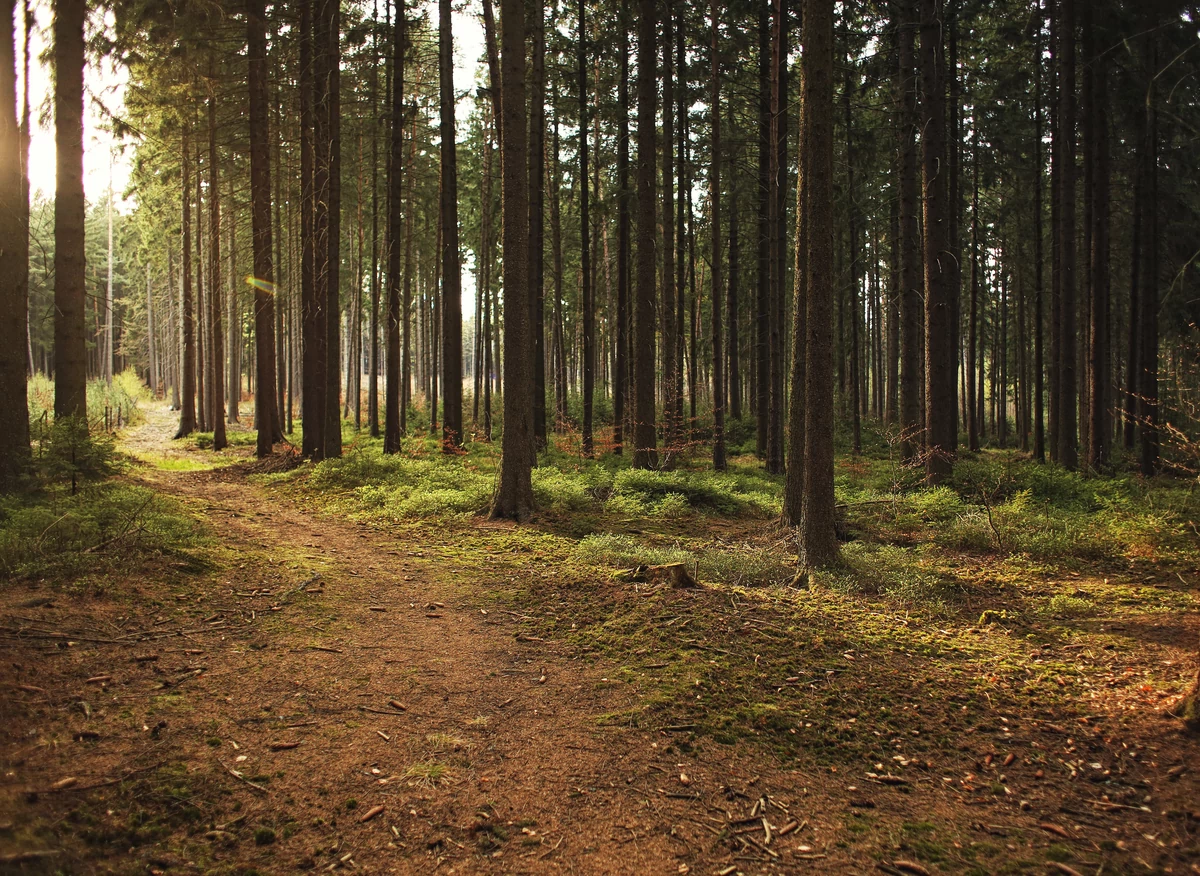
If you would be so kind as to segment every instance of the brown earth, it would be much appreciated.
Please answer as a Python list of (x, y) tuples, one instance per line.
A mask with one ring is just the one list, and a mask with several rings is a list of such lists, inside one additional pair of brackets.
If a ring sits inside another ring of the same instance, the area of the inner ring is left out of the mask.
[[(488, 571), (445, 560), (444, 533), (372, 529), (317, 512), (231, 471), (170, 472), (144, 468), (131, 477), (175, 498), (212, 525), (220, 545), (208, 570), (168, 559), (160, 570), (84, 593), (52, 592), (26, 582), (4, 589), (0, 603), (3, 775), (0, 779), (0, 854), (57, 853), (45, 859), (0, 858), (0, 872), (274, 872), (341, 869), (365, 873), (780, 873), (961, 872), (972, 868), (957, 852), (968, 842), (991, 843), (998, 857), (974, 872), (1196, 872), (1197, 796), (1194, 743), (1153, 718), (1116, 740), (1103, 716), (1068, 726), (1018, 717), (895, 779), (888, 767), (876, 772), (784, 760), (750, 738), (733, 745), (679, 744), (691, 727), (639, 727), (603, 719), (635, 708), (641, 691), (616, 679), (616, 666), (522, 632), (521, 615), (479, 596)], [(1075, 752), (1076, 747), (1134, 789), (1133, 796), (1104, 799), (1100, 787), (1062, 771), (1035, 777), (1023, 761), (1035, 749)], [(171, 422), (159, 413), (127, 442), (134, 450), (163, 452)], [(935, 863), (912, 864), (930, 830), (948, 838)], [(974, 785), (1020, 783), (1030, 790), (980, 797)], [(1070, 850), (1069, 865), (1045, 860), (1054, 845)], [(683, 611), (703, 594), (674, 593)], [(867, 849), (855, 840), (865, 831), (876, 839)]]

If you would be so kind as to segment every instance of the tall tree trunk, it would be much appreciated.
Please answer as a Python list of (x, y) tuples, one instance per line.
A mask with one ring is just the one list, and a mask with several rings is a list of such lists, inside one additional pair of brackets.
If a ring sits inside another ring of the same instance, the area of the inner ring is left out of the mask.
[(397, 10), (392, 39), (391, 125), (388, 173), (388, 212), (386, 249), (387, 255), (386, 347), (384, 454), (398, 453), (401, 437), (406, 431), (407, 412), (402, 385), (404, 375), (402, 370), (401, 323), (407, 321), (407, 307), (402, 317), (401, 286), (408, 281), (407, 271), (402, 277), (402, 213), (404, 188), (403, 149), (404, 122), (405, 64), (407, 14), (402, 4)]
[(638, 68), (637, 105), (638, 128), (637, 139), (637, 193), (638, 197), (636, 303), (634, 331), (634, 467), (646, 469), (656, 468), (655, 366), (656, 198), (656, 135), (655, 122), (658, 99), (656, 69), (657, 3), (653, 0), (639, 0), (638, 13), (637, 62)]
[(860, 366), (860, 326), (862, 319), (860, 262), (858, 215), (855, 186), (855, 155), (853, 137), (853, 114), (851, 110), (851, 100), (853, 59), (847, 56), (842, 97), (844, 115), (846, 144), (847, 202), (849, 243), (848, 252), (850, 287), (851, 335), (850, 385), (852, 429), (852, 453), (857, 456), (861, 453), (861, 412), (862, 408)]
[(30, 459), (26, 363), (28, 351), (28, 225), (27, 166), (22, 154), (22, 133), (17, 114), (14, 0), (4, 0), (0, 5), (0, 399), (0, 489), (11, 486), (23, 473)]
[(835, 560), (839, 549), (834, 528), (833, 401), (833, 313), (835, 281), (833, 263), (833, 0), (806, 0), (803, 23), (803, 130), (801, 152), (801, 177), (809, 189), (802, 228), (806, 245), (805, 394), (804, 458), (803, 491), (799, 545), (801, 567), (814, 568)]
[(552, 146), (551, 195), (551, 222), (554, 294), (553, 317), (554, 382), (555, 386), (555, 429), (560, 432), (565, 431), (567, 420), (567, 388), (563, 318), (563, 257), (561, 227), (561, 168), (559, 158), (559, 111), (555, 101)]
[[(675, 10), (672, 0), (667, 0), (664, 5), (662, 60), (663, 68), (662, 117), (663, 121), (662, 146), (662, 289), (660, 307), (662, 342), (663, 428), (664, 452), (660, 462), (665, 468), (673, 466), (674, 456), (678, 449), (677, 432), (674, 417), (676, 402), (675, 369), (676, 336), (675, 311), (676, 289), (675, 264), (674, 154), (675, 112), (674, 37), (673, 30)], [(718, 300), (715, 286), (713, 302)]]
[(729, 212), (729, 275), (725, 305), (726, 309), (727, 337), (725, 350), (728, 367), (726, 378), (728, 389), (730, 416), (740, 422), (742, 414), (741, 367), (739, 345), (739, 301), (740, 259), (738, 206), (736, 182), (731, 181), (731, 204)]
[(776, 474), (784, 473), (783, 422), (785, 404), (783, 371), (784, 353), (784, 285), (786, 265), (786, 236), (784, 228), (786, 211), (788, 106), (787, 77), (789, 47), (788, 6), (783, 0), (774, 0), (772, 8), (771, 73), (771, 113), (770, 136), (771, 141), (769, 226), (770, 290), (769, 350), (770, 358), (768, 373), (770, 379), (767, 451), (767, 471)]
[(273, 232), (271, 220), (271, 183), (270, 174), (267, 89), (267, 51), (264, 0), (249, 0), (247, 11), (249, 78), (249, 117), (251, 177), (251, 197), (254, 285), (254, 315), (256, 346), (255, 424), (257, 431), (256, 453), (260, 458), (269, 455), (275, 442), (282, 440), (277, 405), (275, 363), (275, 277), (273, 267)]
[(924, 185), (925, 338), (926, 384), (925, 401), (926, 455), (926, 481), (932, 485), (940, 483), (951, 471), (957, 441), (955, 422), (957, 355), (953, 340), (955, 266), (950, 249), (949, 227), (952, 217), (944, 169), (946, 154), (946, 111), (941, 44), (943, 29), (941, 0), (921, 0), (921, 18), (922, 140), (922, 157)]
[[(525, 0), (502, 0), (502, 127), (503, 279), (505, 312), (504, 329), (504, 427), (499, 485), (492, 509), (492, 516), (526, 521), (533, 512), (531, 473), (536, 454), (532, 411), (533, 364), (528, 352), (531, 339), (528, 261), (528, 189), (526, 148), (527, 122), (525, 91)], [(534, 2), (539, 14), (541, 5)]]
[(754, 406), (756, 418), (756, 453), (766, 461), (768, 448), (770, 401), (770, 320), (771, 316), (770, 255), (770, 171), (772, 151), (771, 134), (771, 103), (770, 76), (771, 66), (769, 14), (769, 0), (762, 0), (758, 5), (759, 76), (758, 111), (759, 128), (758, 132), (757, 241), (757, 274), (755, 320), (756, 353)]
[(84, 330), (85, 289), (85, 204), (83, 182), (83, 116), (84, 24), (86, 17), (86, 0), (58, 0), (54, 16), (56, 184), (55, 205), (54, 302), (55, 418), (63, 420), (78, 416), (86, 429), (86, 346)]
[(918, 164), (915, 134), (917, 127), (917, 86), (915, 74), (914, 31), (917, 23), (915, 0), (897, 0), (895, 5), (899, 68), (896, 82), (897, 94), (897, 131), (899, 159), (899, 235), (900, 299), (899, 303), (900, 339), (899, 415), (902, 459), (911, 460), (922, 445), (921, 389), (922, 271), (921, 241), (918, 217)]
[(323, 458), (336, 458), (342, 455), (341, 435), (340, 378), (341, 359), (340, 348), (340, 203), (341, 173), (340, 128), (340, 0), (320, 0), (315, 25), (317, 87), (315, 141), (317, 176), (317, 218), (318, 263), (321, 269), (317, 293), (322, 299), (325, 313), (325, 379)]
[[(378, 100), (379, 61), (377, 0), (373, 0), (372, 19), (372, 63), (369, 84), (372, 122), (371, 131), (371, 271), (368, 364), (368, 427), (371, 437), (376, 438), (380, 436), (378, 409), (379, 405), (379, 393), (378, 380), (380, 367), (379, 332), (379, 311), (381, 295), (381, 273), (379, 261), (378, 204), (378, 154), (380, 118)], [(385, 2), (385, 10), (390, 10), (390, 5)]]
[(1061, 145), (1058, 152), (1061, 162), (1058, 178), (1058, 224), (1056, 229), (1060, 263), (1059, 290), (1059, 331), (1057, 342), (1059, 397), (1055, 427), (1055, 442), (1058, 449), (1058, 462), (1069, 470), (1077, 468), (1077, 418), (1078, 380), (1076, 356), (1076, 331), (1075, 114), (1076, 105), (1075, 82), (1075, 0), (1059, 0), (1055, 53), (1058, 72), (1058, 116), (1055, 138)]
[[(808, 303), (808, 265), (811, 215), (810, 210), (809, 185), (805, 173), (812, 170), (808, 149), (810, 140), (805, 113), (802, 108), (800, 119), (799, 163), (796, 200), (793, 306), (791, 331), (792, 343), (790, 374), (791, 389), (788, 416), (788, 439), (787, 458), (793, 463), (786, 467), (781, 519), (783, 525), (795, 528), (802, 526), (805, 497), (804, 489), (807, 409)], [(801, 92), (807, 94), (803, 83), (808, 66), (801, 60)], [(808, 38), (805, 33), (802, 40), (807, 45)]]
[[(628, 417), (627, 402), (630, 361), (629, 323), (631, 200), (629, 185), (629, 112), (618, 111), (617, 151), (618, 221), (618, 242), (616, 338), (616, 350), (613, 386), (614, 453), (619, 455), (624, 453), (625, 427)], [(628, 5), (623, 3), (619, 5), (619, 52), (618, 107), (629, 107), (629, 38)]]
[[(1107, 112), (1108, 90), (1108, 74), (1098, 53), (1092, 52), (1088, 60), (1093, 79), (1091, 132), (1094, 161), (1092, 208), (1093, 229), (1091, 238), (1090, 273), (1089, 377), (1088, 382), (1091, 392), (1089, 408), (1091, 418), (1087, 461), (1089, 470), (1098, 471), (1108, 465), (1109, 445), (1111, 439), (1109, 335), (1109, 283), (1110, 176), (1109, 135)], [(1107, 17), (1100, 17), (1100, 23), (1107, 24)]]
[(717, 0), (711, 0), (711, 36), (710, 113), (712, 137), (710, 183), (711, 290), (713, 403), (714, 420), (713, 459), (714, 470), (724, 471), (727, 466), (725, 451), (725, 408), (723, 334), (719, 293), (723, 284), (721, 225), (721, 131), (720, 124), (721, 110), (719, 17)]
[(326, 354), (325, 303), (318, 280), (318, 248), (316, 215), (317, 195), (317, 172), (315, 150), (315, 129), (316, 72), (314, 64), (314, 30), (311, 0), (300, 0), (299, 66), (299, 89), (301, 188), (300, 222), (302, 335), (301, 406), (303, 422), (302, 455), (317, 461), (324, 458), (325, 438), (325, 359)]
[(150, 266), (148, 262), (145, 266), (146, 274), (147, 333), (148, 351), (148, 365), (150, 388), (152, 397), (157, 399), (159, 392), (159, 371), (156, 345), (154, 316), (150, 270)]
[(1158, 134), (1155, 81), (1158, 74), (1157, 47), (1151, 35), (1153, 27), (1147, 27), (1144, 38), (1145, 74), (1147, 85), (1145, 108), (1146, 122), (1142, 153), (1144, 189), (1142, 241), (1143, 245), (1142, 263), (1139, 273), (1141, 284), (1139, 295), (1139, 379), (1140, 467), (1143, 475), (1149, 477), (1157, 471), (1159, 450), (1158, 371), (1158, 313), (1159, 305), (1158, 282)]
[(196, 429), (196, 315), (192, 284), (191, 219), (191, 176), (190, 125), (185, 123), (181, 136), (181, 236), (182, 240), (181, 317), (183, 340), (180, 419), (175, 438), (184, 438)]
[(979, 167), (978, 130), (973, 135), (972, 154), (972, 197), (970, 283), (970, 304), (968, 330), (968, 345), (967, 366), (964, 372), (967, 394), (966, 415), (969, 451), (976, 452), (980, 449), (980, 426), (976, 410), (976, 389), (973, 372), (977, 351), (979, 276)]
[(197, 318), (195, 373), (197, 382), (197, 424), (200, 432), (207, 432), (209, 406), (206, 392), (207, 374), (207, 363), (206, 352), (209, 345), (208, 330), (208, 307), (203, 276), (206, 268), (203, 249), (204, 227), (202, 187), (202, 146), (198, 136), (197, 140), (195, 185), (196, 204), (195, 223), (195, 303)]
[[(442, 261), (441, 328), (443, 415), (443, 448), (445, 452), (455, 452), (463, 443), (462, 402), (462, 342), (461, 277), (459, 260), (457, 166), (451, 12), (451, 0), (439, 0), (439, 61), (441, 164), (442, 168), (441, 217), (441, 257)], [(524, 84), (522, 80), (520, 93), (524, 95)]]
[(1041, 0), (1038, 0), (1037, 22), (1033, 44), (1034, 66), (1034, 138), (1033, 143), (1034, 165), (1034, 220), (1033, 224), (1034, 246), (1034, 388), (1033, 415), (1034, 445), (1033, 458), (1039, 462), (1044, 462), (1046, 457), (1045, 398), (1044, 314), (1043, 193), (1044, 172), (1042, 146), (1042, 52), (1040, 34), (1042, 25)]
[(533, 362), (533, 425), (535, 445), (538, 450), (547, 447), (546, 400), (546, 372), (544, 295), (545, 275), (544, 242), (545, 142), (546, 119), (545, 114), (546, 84), (545, 61), (545, 13), (542, 3), (538, 1), (529, 12), (529, 24), (532, 29), (532, 77), (530, 103), (528, 171), (529, 199), (528, 239), (529, 243), (529, 273)]
[(579, 0), (577, 11), (576, 51), (579, 117), (579, 139), (580, 233), (581, 295), (583, 343), (582, 356), (583, 395), (582, 450), (585, 457), (593, 455), (593, 415), (595, 332), (595, 307), (591, 266), (591, 229), (589, 212), (588, 141), (590, 114), (587, 97), (586, 31), (585, 0)]
[(211, 335), (209, 365), (209, 419), (213, 432), (213, 450), (220, 450), (227, 446), (225, 415), (224, 348), (221, 282), (220, 210), (215, 89), (216, 85), (212, 59), (210, 55), (209, 93), (207, 98), (209, 174), (208, 203), (209, 213), (208, 280), (208, 307)]

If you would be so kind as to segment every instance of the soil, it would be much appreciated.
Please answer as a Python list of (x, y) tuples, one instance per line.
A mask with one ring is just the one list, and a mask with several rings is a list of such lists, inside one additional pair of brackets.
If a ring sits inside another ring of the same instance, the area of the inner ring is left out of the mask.
[[(1124, 704), (1100, 699), (1085, 718), (1013, 715), (905, 769), (786, 759), (750, 736), (727, 745), (697, 738), (688, 726), (638, 726), (603, 719), (635, 708), (640, 689), (618, 680), (615, 663), (524, 632), (521, 616), (478, 593), (490, 570), (446, 559), (437, 531), (369, 528), (299, 504), (235, 470), (171, 471), (143, 467), (127, 476), (175, 499), (209, 523), (218, 542), (204, 570), (177, 558), (99, 591), (69, 594), (22, 582), (0, 593), (3, 635), (0, 838), (0, 872), (288, 872), (343, 869), (363, 873), (707, 873), (1146, 872), (1197, 873), (1200, 790), (1193, 767), (1196, 745), (1152, 706), (1135, 726), (1114, 721)], [(124, 440), (137, 453), (187, 457), (170, 448), (171, 414), (153, 410), (147, 423)], [(1025, 759), (1039, 749), (1079, 768), (1034, 771)], [(1152, 659), (1189, 659), (1178, 643), (1156, 646)], [(990, 855), (981, 865), (963, 846), (987, 847)]]

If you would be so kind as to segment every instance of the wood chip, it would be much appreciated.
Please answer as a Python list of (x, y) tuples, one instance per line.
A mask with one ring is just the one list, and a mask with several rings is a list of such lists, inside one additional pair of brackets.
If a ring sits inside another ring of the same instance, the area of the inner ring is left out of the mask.
[(271, 751), (280, 751), (293, 749), (299, 747), (301, 743), (298, 741), (292, 741), (288, 742), (275, 742), (268, 744)]
[(896, 869), (906, 873), (916, 874), (916, 876), (930, 876), (930, 871), (919, 863), (906, 860), (897, 860), (891, 863)]
[(778, 831), (779, 836), (785, 836), (800, 829), (801, 825), (795, 820), (791, 820), (781, 828)]
[(78, 779), (75, 777), (66, 777), (59, 780), (51, 785), (51, 790), (62, 790), (72, 787), (78, 783)]
[(365, 823), (371, 820), (381, 814), (385, 811), (385, 805), (376, 805), (365, 812), (358, 820), (359, 823)]
[(99, 675), (97, 676), (91, 677), (85, 680), (85, 684), (102, 684), (112, 680), (112, 675)]
[(1005, 758), (1003, 764), (1005, 767), (1009, 767), (1015, 762), (1016, 758), (1015, 754), (1010, 752)]
[(138, 663), (146, 663), (158, 661), (159, 657), (157, 654), (149, 654), (147, 655), (141, 655), (133, 657), (133, 662)]
[(395, 699), (390, 699), (388, 704), (395, 709), (402, 712), (407, 711), (407, 706)]
[(343, 651), (339, 649), (322, 646), (309, 646), (310, 650), (322, 651), (323, 652), (339, 654), (343, 653)]
[(382, 738), (386, 741), (390, 742), (391, 737), (382, 731), (377, 730), (376, 733)]
[(24, 684), (17, 684), (16, 689), (29, 693), (40, 693), (42, 694), (46, 693), (45, 689), (37, 686)]

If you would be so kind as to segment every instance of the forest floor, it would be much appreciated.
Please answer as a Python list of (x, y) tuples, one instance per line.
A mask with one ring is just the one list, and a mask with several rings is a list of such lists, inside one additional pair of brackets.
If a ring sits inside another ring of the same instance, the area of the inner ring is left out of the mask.
[[(156, 407), (121, 443), (138, 462), (113, 479), (110, 513), (90, 547), (53, 551), (54, 525), (74, 512), (63, 496), (46, 509), (48, 524), (0, 590), (0, 873), (286, 873), (306, 870), (398, 873), (1200, 873), (1200, 787), (1195, 738), (1185, 735), (1169, 711), (1196, 672), (1198, 567), (1182, 531), (1182, 548), (1054, 562), (967, 546), (896, 555), (922, 540), (896, 510), (864, 504), (863, 514), (890, 516), (889, 543), (856, 557), (880, 577), (876, 585), (788, 584), (789, 542), (763, 513), (623, 513), (552, 509), (524, 528), (461, 513), (434, 517), (380, 513), (369, 486), (333, 488), (308, 466), (275, 474), (251, 463), (247, 432), (221, 455), (171, 439), (175, 415)], [(646, 562), (691, 557), (701, 586), (684, 590), (612, 578), (612, 568), (635, 566), (642, 551)], [(1160, 514), (1138, 532), (1147, 545), (1180, 521)], [(11, 511), (5, 551), (17, 543)]]

